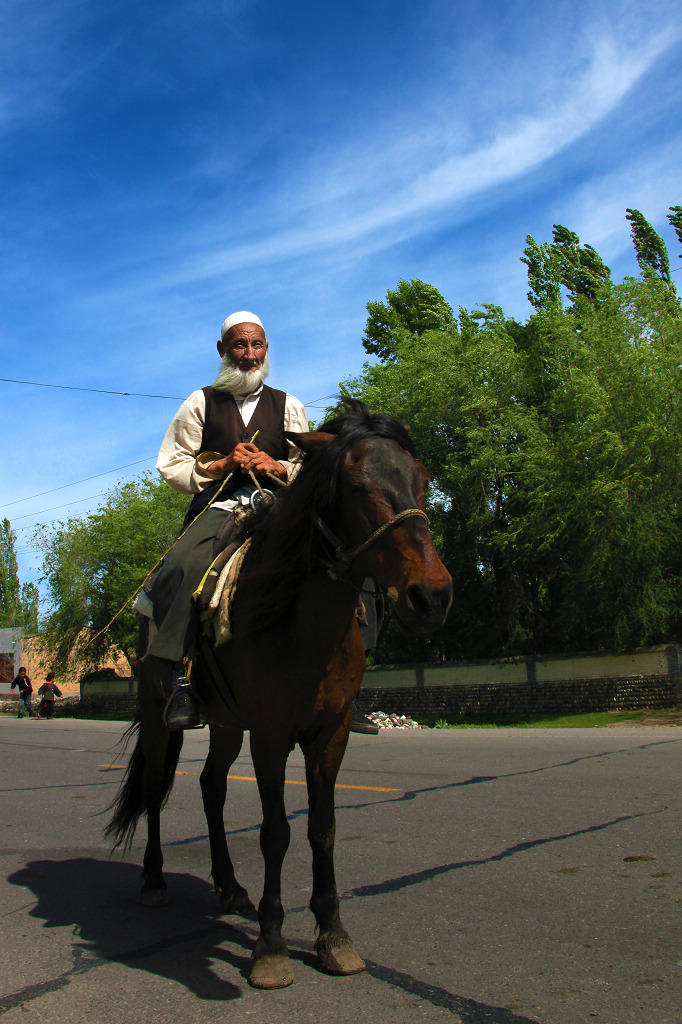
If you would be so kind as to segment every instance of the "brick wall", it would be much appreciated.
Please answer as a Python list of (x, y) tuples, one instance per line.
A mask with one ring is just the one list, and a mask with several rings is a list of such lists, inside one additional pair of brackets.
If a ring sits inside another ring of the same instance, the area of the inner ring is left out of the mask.
[[(363, 711), (381, 710), (391, 713), (414, 715), (432, 715), (459, 714), (471, 719), (502, 715), (521, 716), (540, 714), (566, 714), (595, 711), (648, 709), (674, 707), (682, 702), (680, 676), (662, 676), (658, 676), (506, 683), (464, 684), (453, 686), (382, 687), (377, 689), (364, 685), (358, 698)], [(80, 713), (134, 713), (137, 705), (136, 693), (85, 694), (80, 703)], [(0, 701), (0, 712), (16, 712), (17, 698)], [(57, 708), (78, 704), (78, 698), (68, 697), (57, 702)]]
[(494, 683), (448, 686), (431, 686), (389, 689), (363, 686), (358, 700), (364, 712), (380, 710), (392, 713), (412, 715), (428, 715), (460, 714), (473, 719), (501, 715), (520, 716), (538, 714), (566, 714), (595, 711), (664, 708), (676, 706), (682, 698), (679, 676), (638, 677), (550, 681), (537, 683)]
[(137, 694), (112, 693), (104, 695), (92, 695), (82, 698), (81, 703), (82, 709), (91, 711), (97, 713), (109, 713), (118, 712), (135, 713), (137, 709)]

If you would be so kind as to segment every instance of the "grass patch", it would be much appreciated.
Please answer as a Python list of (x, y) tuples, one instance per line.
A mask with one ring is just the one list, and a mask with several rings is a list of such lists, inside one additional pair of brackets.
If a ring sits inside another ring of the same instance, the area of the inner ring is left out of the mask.
[(475, 718), (459, 714), (413, 716), (418, 723), (433, 728), (502, 728), (506, 727), (523, 728), (595, 728), (616, 724), (624, 721), (641, 722), (650, 712), (643, 710), (591, 712), (565, 715), (548, 715), (524, 716), (504, 715)]

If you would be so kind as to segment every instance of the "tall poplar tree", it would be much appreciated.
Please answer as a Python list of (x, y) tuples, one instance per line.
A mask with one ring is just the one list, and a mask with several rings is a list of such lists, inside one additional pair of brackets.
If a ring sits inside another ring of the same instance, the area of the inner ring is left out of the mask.
[(15, 544), (17, 538), (9, 520), (5, 517), (0, 524), (0, 627), (23, 628), (26, 632), (36, 633), (38, 625), (38, 589), (34, 583), (20, 584)]
[(20, 625), (21, 615), (20, 585), (19, 581), (17, 560), (15, 551), (16, 533), (12, 528), (9, 520), (5, 517), (0, 525), (0, 624), (4, 627)]
[(539, 244), (531, 235), (527, 236), (524, 252), (520, 259), (527, 266), (530, 291), (526, 294), (532, 306), (537, 310), (560, 308), (562, 302), (561, 287), (565, 288), (573, 303), (580, 295), (594, 301), (600, 289), (610, 282), (610, 270), (594, 248), (588, 244), (581, 246), (579, 236), (562, 225), (554, 224), (552, 242)]
[(626, 215), (631, 225), (631, 235), (635, 249), (638, 263), (643, 274), (653, 273), (657, 276), (667, 285), (672, 288), (668, 252), (664, 241), (639, 210), (627, 208)]
[(388, 290), (385, 302), (367, 302), (369, 315), (362, 344), (368, 353), (377, 355), (382, 360), (394, 359), (397, 344), (410, 336), (420, 337), (429, 330), (447, 331), (455, 327), (454, 311), (436, 288), (418, 279), (409, 281), (401, 280), (395, 290)]

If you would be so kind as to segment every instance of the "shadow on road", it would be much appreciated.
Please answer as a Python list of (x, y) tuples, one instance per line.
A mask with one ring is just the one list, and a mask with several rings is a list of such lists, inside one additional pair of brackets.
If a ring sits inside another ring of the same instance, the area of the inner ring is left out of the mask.
[[(243, 977), (247, 974), (254, 937), (220, 918), (216, 897), (210, 883), (186, 874), (166, 874), (175, 901), (166, 907), (150, 909), (139, 905), (133, 896), (140, 888), (139, 866), (131, 864), (88, 858), (75, 858), (66, 860), (37, 860), (8, 877), (10, 883), (31, 890), (38, 902), (30, 911), (31, 916), (42, 919), (46, 928), (71, 928), (74, 938), (72, 946), (73, 964), (59, 977), (16, 994), (0, 1001), (0, 1012), (53, 989), (63, 988), (71, 978), (112, 962), (120, 963), (180, 982), (202, 1000), (231, 1000), (241, 997), (241, 987), (216, 975), (212, 962), (226, 963)], [(244, 953), (226, 949), (221, 944), (227, 941)], [(305, 952), (300, 959), (313, 959)]]
[[(64, 860), (34, 860), (8, 877), (9, 883), (28, 889), (38, 901), (29, 914), (42, 920), (45, 928), (71, 928), (73, 963), (58, 976), (0, 998), (0, 1014), (68, 986), (74, 978), (111, 963), (118, 963), (178, 982), (201, 999), (231, 1001), (241, 998), (243, 987), (218, 976), (215, 963), (246, 978), (257, 928), (245, 922), (241, 928), (221, 920), (211, 884), (187, 874), (169, 872), (166, 876), (175, 902), (158, 909), (143, 908), (131, 895), (139, 890), (139, 866), (131, 864), (83, 857)], [(502, 1007), (494, 1007), (463, 997), (376, 962), (367, 961), (367, 971), (376, 981), (459, 1015), (462, 1024), (535, 1024), (530, 1020)], [(313, 950), (291, 950), (292, 959), (319, 971)]]

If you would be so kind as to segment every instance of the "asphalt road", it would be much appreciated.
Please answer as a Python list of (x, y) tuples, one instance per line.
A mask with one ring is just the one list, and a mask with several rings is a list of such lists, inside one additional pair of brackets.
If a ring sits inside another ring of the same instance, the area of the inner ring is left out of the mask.
[[(367, 965), (367, 972), (350, 978), (327, 977), (315, 967), (313, 919), (307, 908), (311, 884), (302, 760), (297, 752), (290, 759), (286, 797), (293, 835), (284, 870), (285, 932), (294, 963), (295, 985), (277, 992), (254, 991), (244, 977), (255, 933), (254, 922), (220, 917), (208, 876), (209, 856), (198, 781), (208, 739), (203, 732), (189, 733), (172, 795), (162, 820), (171, 906), (151, 911), (137, 904), (143, 829), (129, 854), (111, 856), (102, 838), (102, 810), (114, 796), (123, 763), (115, 748), (123, 726), (113, 723), (0, 719), (1, 784), (0, 1016), (9, 1022), (68, 1024), (256, 1021), (266, 1024), (447, 1021), (468, 1024), (627, 1024), (679, 1024), (682, 1019), (682, 859), (679, 842), (682, 727), (569, 730), (495, 730), (384, 732), (377, 737), (352, 736), (337, 792), (337, 870), (344, 922)], [(239, 879), (257, 903), (263, 875), (258, 843), (259, 807), (250, 759), (245, 751), (233, 768), (224, 818)]]

